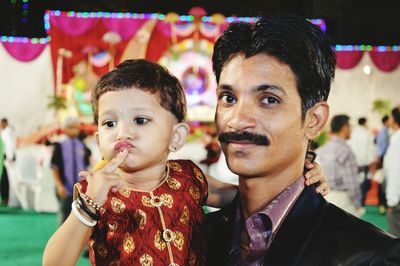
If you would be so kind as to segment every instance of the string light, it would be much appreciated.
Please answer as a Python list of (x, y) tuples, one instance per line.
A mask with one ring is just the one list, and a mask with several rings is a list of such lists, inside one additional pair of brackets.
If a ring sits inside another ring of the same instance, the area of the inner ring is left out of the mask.
[(1, 42), (16, 43), (21, 43), (40, 44), (45, 44), (49, 43), (51, 38), (50, 37), (42, 38), (32, 38), (24, 37), (6, 36), (0, 36), (0, 40)]
[(22, 13), (22, 20), (21, 18), (22, 23), (28, 23), (29, 5), (29, 0), (22, 0), (23, 4), (22, 5), (23, 10)]
[(367, 51), (386, 52), (391, 51), (395, 52), (400, 51), (400, 47), (399, 45), (393, 46), (380, 46), (362, 45), (335, 45), (334, 48), (337, 51)]
[[(49, 16), (63, 16), (83, 18), (125, 18), (148, 19), (152, 19), (165, 20), (165, 14), (155, 13), (122, 13), (100, 12), (85, 12), (65, 11), (53, 10), (51, 11), (47, 11), (45, 17), (45, 29), (47, 33), (50, 29)], [(226, 17), (226, 22), (230, 23), (240, 21), (252, 23), (256, 22), (257, 17), (232, 17)], [(326, 31), (326, 22), (322, 19), (309, 19), (310, 22), (319, 27), (322, 31)], [(179, 15), (179, 21), (190, 22), (194, 21), (194, 16), (190, 15)], [(203, 16), (202, 19), (203, 22), (210, 22), (212, 17), (208, 16)]]

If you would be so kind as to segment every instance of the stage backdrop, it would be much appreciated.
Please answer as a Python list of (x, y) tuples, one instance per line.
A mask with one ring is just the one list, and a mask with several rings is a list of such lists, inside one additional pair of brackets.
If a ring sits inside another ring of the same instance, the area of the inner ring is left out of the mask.
[[(216, 86), (211, 66), (211, 60), (213, 44), (230, 22), (237, 21), (255, 22), (255, 18), (224, 17), (220, 14), (206, 15), (204, 9), (195, 7), (189, 11), (189, 15), (181, 16), (175, 13), (164, 14), (147, 14), (68, 12), (48, 11), (45, 18), (47, 31), (51, 39), (51, 48), (56, 80), (56, 93), (62, 95), (74, 95), (76, 112), (83, 116), (90, 116), (91, 112), (87, 101), (91, 89), (98, 76), (106, 72), (125, 59), (145, 58), (165, 66), (182, 81), (185, 87), (188, 105), (188, 120), (212, 121), (214, 117), (214, 111), (216, 103), (215, 90)], [(310, 20), (324, 30), (325, 26), (323, 19)]]

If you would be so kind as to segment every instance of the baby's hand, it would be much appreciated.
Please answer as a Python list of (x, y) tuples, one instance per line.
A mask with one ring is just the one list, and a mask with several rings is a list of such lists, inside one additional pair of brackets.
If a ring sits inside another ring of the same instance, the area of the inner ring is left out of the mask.
[(313, 163), (306, 161), (305, 166), (308, 170), (305, 174), (305, 180), (306, 178), (305, 184), (308, 186), (315, 183), (319, 182), (320, 183), (318, 187), (316, 189), (317, 192), (323, 194), (321, 195), (326, 196), (329, 192), (329, 187), (325, 176), (320, 165), (315, 162)]
[(128, 151), (124, 150), (111, 160), (102, 168), (91, 173), (87, 171), (82, 171), (79, 175), (87, 180), (88, 183), (87, 188), (86, 195), (101, 206), (102, 206), (106, 203), (108, 193), (110, 189), (114, 192), (121, 190), (124, 186), (124, 182), (115, 172), (120, 165), (124, 162), (128, 155)]

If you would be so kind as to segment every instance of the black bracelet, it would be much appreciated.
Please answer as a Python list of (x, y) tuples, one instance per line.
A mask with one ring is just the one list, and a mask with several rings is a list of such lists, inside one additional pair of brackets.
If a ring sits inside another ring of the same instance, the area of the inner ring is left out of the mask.
[(100, 215), (97, 213), (92, 212), (85, 204), (83, 200), (82, 200), (80, 196), (77, 198), (77, 202), (80, 209), (92, 219), (92, 220), (97, 221), (100, 219)]

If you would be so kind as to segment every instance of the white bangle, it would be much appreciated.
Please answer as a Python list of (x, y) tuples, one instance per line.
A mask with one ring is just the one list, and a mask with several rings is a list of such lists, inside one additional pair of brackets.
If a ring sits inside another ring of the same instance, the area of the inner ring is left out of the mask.
[(78, 204), (76, 200), (74, 201), (73, 201), (71, 205), (72, 209), (72, 211), (79, 220), (81, 222), (85, 225), (89, 227), (94, 227), (97, 223), (97, 221), (91, 221), (91, 222), (86, 219), (83, 216), (78, 209), (76, 205), (77, 204)]

